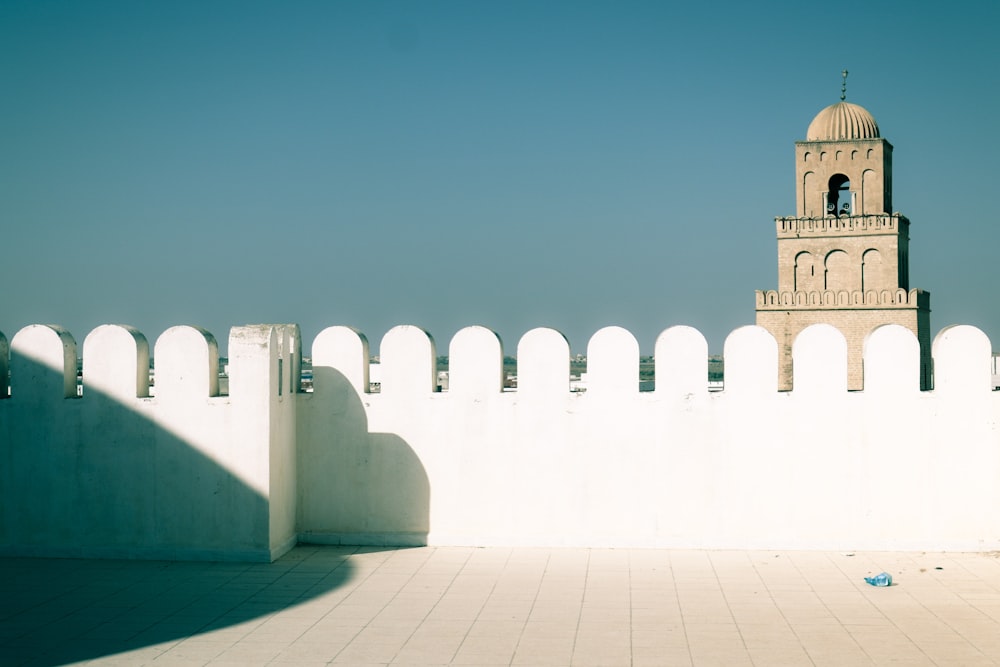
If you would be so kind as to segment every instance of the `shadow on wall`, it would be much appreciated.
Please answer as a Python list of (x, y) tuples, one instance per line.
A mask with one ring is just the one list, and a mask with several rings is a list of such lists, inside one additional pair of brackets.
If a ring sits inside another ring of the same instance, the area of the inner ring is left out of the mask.
[[(246, 475), (227, 466), (224, 451), (236, 417), (228, 400), (203, 395), (176, 402), (168, 398), (136, 398), (149, 392), (137, 385), (135, 367), (147, 356), (128, 349), (109, 365), (117, 380), (132, 387), (130, 399), (97, 387), (110, 381), (95, 369), (108, 360), (95, 358), (108, 351), (97, 345), (84, 345), (84, 369), (94, 368), (92, 385), (85, 376), (83, 397), (75, 398), (75, 374), (64, 369), (75, 366), (76, 345), (69, 333), (50, 327), (28, 327), (12, 343), (11, 396), (0, 403), (0, 433), (3, 437), (0, 470), (0, 545), (6, 555), (81, 557), (176, 558), (215, 560), (269, 560), (269, 503), (264, 488), (253, 488)], [(171, 417), (198, 417), (198, 424), (171, 424)], [(53, 358), (61, 345), (64, 364), (58, 368)], [(261, 457), (248, 442), (245, 458)], [(134, 335), (141, 349), (146, 339)], [(19, 338), (28, 342), (18, 349)]]
[(297, 518), (300, 542), (316, 544), (349, 544), (417, 546), (426, 544), (429, 530), (430, 484), (423, 465), (411, 446), (397, 434), (369, 432), (366, 409), (356, 387), (343, 373), (334, 368), (314, 365), (314, 393), (299, 396), (298, 467), (299, 491)]
[[(14, 664), (19, 655), (35, 664), (60, 664), (128, 651), (260, 618), (334, 590), (350, 579), (349, 549), (302, 549), (274, 563), (267, 562), (285, 552), (289, 529), (295, 542), (296, 492), (318, 512), (373, 511), (377, 520), (393, 524), (392, 512), (404, 513), (404, 525), (424, 525), (421, 541), (426, 541), (428, 482), (410, 447), (396, 436), (366, 435), (363, 408), (355, 394), (326, 419), (334, 434), (324, 445), (351, 449), (310, 453), (340, 463), (351, 458), (386, 460), (381, 477), (356, 480), (348, 488), (322, 476), (295, 480), (295, 412), (302, 395), (269, 347), (289, 350), (288, 339), (276, 346), (273, 327), (263, 345), (251, 345), (255, 373), (237, 369), (230, 340), (231, 396), (215, 397), (203, 382), (191, 393), (190, 373), (218, 374), (201, 345), (178, 367), (169, 362), (165, 337), (199, 339), (212, 350), (216, 343), (209, 333), (184, 326), (167, 331), (157, 342), (157, 396), (143, 399), (143, 374), (148, 373), (148, 347), (141, 333), (122, 327), (99, 327), (84, 342), (84, 395), (76, 397), (76, 344), (71, 335), (55, 327), (28, 327), (11, 341), (11, 395), (0, 402), (0, 555), (0, 625), (0, 663)], [(144, 562), (36, 560), (22, 556), (158, 559)], [(169, 563), (171, 559), (266, 562), (251, 563)], [(0, 333), (0, 371), (7, 371), (6, 339)], [(374, 484), (354, 503), (345, 492)], [(275, 432), (289, 451), (275, 451)], [(0, 384), (6, 397), (6, 372), (0, 372)]]

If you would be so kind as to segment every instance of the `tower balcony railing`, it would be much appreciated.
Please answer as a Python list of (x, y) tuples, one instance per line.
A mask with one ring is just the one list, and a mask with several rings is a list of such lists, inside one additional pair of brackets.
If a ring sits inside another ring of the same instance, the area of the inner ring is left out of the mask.
[(897, 233), (908, 228), (909, 222), (905, 216), (896, 213), (892, 214), (879, 214), (827, 216), (821, 217), (775, 217), (778, 238), (787, 237), (845, 235), (873, 235)]

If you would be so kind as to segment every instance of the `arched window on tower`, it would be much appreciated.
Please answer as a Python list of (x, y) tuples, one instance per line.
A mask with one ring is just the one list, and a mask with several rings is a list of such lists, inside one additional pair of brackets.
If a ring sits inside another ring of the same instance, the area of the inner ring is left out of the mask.
[(820, 277), (816, 275), (816, 270), (815, 261), (813, 255), (806, 251), (802, 251), (795, 256), (793, 291), (802, 291), (809, 292), (822, 290), (822, 285), (820, 281)]
[(848, 254), (842, 250), (833, 250), (826, 256), (824, 264), (824, 289), (831, 291), (839, 291), (843, 290), (850, 291), (856, 290), (857, 286), (852, 282)]
[(887, 281), (883, 271), (882, 259), (881, 254), (877, 249), (868, 249), (863, 253), (862, 260), (861, 289), (862, 292), (875, 289), (885, 289), (893, 286)]
[(834, 174), (830, 179), (828, 185), (828, 191), (826, 194), (826, 214), (839, 217), (851, 215), (854, 208), (854, 197), (850, 187), (850, 180), (845, 174)]

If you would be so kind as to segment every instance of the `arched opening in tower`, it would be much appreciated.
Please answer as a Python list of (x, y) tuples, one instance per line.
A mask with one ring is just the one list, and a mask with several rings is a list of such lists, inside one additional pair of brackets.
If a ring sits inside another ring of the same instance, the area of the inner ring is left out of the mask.
[(828, 188), (826, 210), (827, 214), (838, 217), (851, 215), (852, 201), (850, 186), (850, 180), (846, 175), (837, 173), (830, 177)]

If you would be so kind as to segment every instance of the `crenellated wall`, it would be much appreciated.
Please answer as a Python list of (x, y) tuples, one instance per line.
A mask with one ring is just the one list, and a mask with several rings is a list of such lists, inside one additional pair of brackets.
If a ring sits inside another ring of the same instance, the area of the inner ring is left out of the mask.
[(797, 238), (813, 236), (820, 237), (853, 237), (867, 235), (883, 235), (901, 230), (908, 235), (909, 220), (899, 213), (874, 215), (868, 214), (839, 216), (825, 215), (813, 217), (780, 216), (775, 218), (778, 238)]
[[(793, 342), (794, 389), (777, 392), (778, 344), (764, 328), (744, 326), (725, 341), (725, 389), (708, 392), (705, 337), (691, 327), (668, 328), (655, 341), (655, 391), (639, 392), (639, 344), (629, 332), (615, 326), (598, 331), (588, 343), (588, 390), (569, 392), (569, 343), (557, 330), (534, 329), (509, 350), (492, 330), (464, 328), (448, 343), (450, 391), (434, 392), (436, 345), (428, 333), (412, 325), (392, 328), (380, 342), (381, 393), (368, 393), (369, 344), (363, 333), (335, 326), (319, 333), (312, 345), (313, 392), (298, 393), (299, 337), (297, 327), (275, 325), (233, 328), (229, 345), (230, 395), (218, 397), (212, 369), (217, 349), (209, 333), (187, 327), (172, 328), (156, 341), (154, 396), (144, 399), (144, 337), (125, 327), (99, 327), (84, 341), (84, 395), (76, 399), (74, 342), (68, 333), (52, 327), (28, 327), (10, 340), (11, 398), (1, 401), (0, 542), (5, 553), (116, 555), (200, 558), (272, 558), (294, 541), (363, 544), (559, 545), (838, 549), (1000, 549), (1000, 395), (991, 391), (991, 342), (977, 328), (945, 328), (934, 341), (935, 390), (920, 392), (920, 344), (902, 325), (880, 326), (864, 342), (864, 391), (848, 392), (847, 339), (830, 325), (806, 328)], [(503, 391), (503, 354), (517, 357), (518, 390)]]
[(915, 309), (920, 308), (929, 309), (929, 294), (923, 290), (915, 289), (910, 290), (898, 289), (889, 289), (860, 291), (835, 290), (794, 291), (756, 290), (756, 310), (793, 310), (799, 308), (808, 310), (823, 309), (854, 308), (865, 306), (881, 309), (886, 308)]
[(299, 338), (296, 326), (234, 327), (229, 341), (230, 396), (218, 396), (218, 346), (211, 333), (192, 327), (174, 327), (163, 333), (154, 345), (156, 396), (149, 398), (149, 344), (143, 335), (130, 327), (106, 325), (93, 330), (82, 343), (83, 392), (77, 393), (77, 341), (60, 327), (33, 325), (19, 331), (10, 342), (10, 397), (0, 402), (0, 545), (3, 553), (35, 555), (270, 560), (294, 545), (295, 440), (294, 402), (278, 388), (282, 366), (293, 365)]

